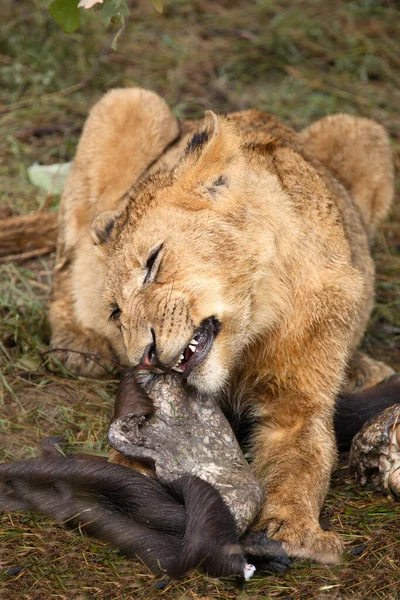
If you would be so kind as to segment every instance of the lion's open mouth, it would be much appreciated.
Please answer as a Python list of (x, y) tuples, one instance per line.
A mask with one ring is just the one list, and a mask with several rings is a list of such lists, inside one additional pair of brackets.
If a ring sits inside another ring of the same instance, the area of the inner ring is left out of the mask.
[(189, 343), (182, 350), (177, 362), (170, 368), (187, 378), (195, 366), (202, 361), (211, 349), (213, 342), (221, 327), (220, 322), (214, 317), (210, 317), (202, 321), (202, 322), (195, 332), (193, 337)]

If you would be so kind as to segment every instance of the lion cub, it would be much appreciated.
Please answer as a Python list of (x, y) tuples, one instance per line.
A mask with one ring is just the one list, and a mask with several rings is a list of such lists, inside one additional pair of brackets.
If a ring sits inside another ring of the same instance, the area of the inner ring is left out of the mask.
[[(283, 544), (290, 555), (332, 563), (339, 559), (343, 544), (335, 534), (320, 530), (319, 519), (336, 454), (333, 427), (334, 398), (340, 389), (372, 385), (391, 372), (388, 367), (356, 353), (373, 305), (374, 269), (368, 245), (380, 220), (387, 214), (393, 196), (393, 170), (389, 143), (384, 129), (372, 121), (346, 115), (329, 116), (297, 134), (267, 114), (252, 110), (220, 117), (208, 111), (204, 122), (177, 122), (161, 97), (144, 89), (111, 90), (92, 110), (86, 124), (62, 200), (59, 243), (50, 318), (53, 331), (52, 346), (117, 357), (123, 363), (157, 371), (173, 370), (199, 391), (212, 394), (239, 414), (251, 413), (257, 420), (252, 442), (254, 471), (267, 487), (267, 499), (257, 525)], [(68, 367), (78, 373), (97, 376), (102, 366), (73, 351), (62, 355)]]

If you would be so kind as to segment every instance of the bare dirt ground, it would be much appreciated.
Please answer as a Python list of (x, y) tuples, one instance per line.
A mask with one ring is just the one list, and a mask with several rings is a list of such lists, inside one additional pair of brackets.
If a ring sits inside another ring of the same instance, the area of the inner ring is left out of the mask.
[[(139, 85), (162, 93), (178, 116), (200, 117), (207, 108), (222, 112), (253, 107), (273, 112), (297, 129), (329, 113), (341, 111), (375, 118), (388, 128), (392, 139), (395, 162), (400, 167), (400, 11), (396, 0), (365, 0), (321, 2), (309, 0), (166, 1), (164, 15), (158, 15), (147, 0), (132, 3), (131, 17), (115, 53), (109, 49), (113, 34), (105, 31), (96, 15), (86, 15), (82, 30), (66, 37), (37, 1), (29, 0), (6, 0), (0, 12), (0, 217), (24, 214), (40, 209), (57, 210), (58, 197), (47, 198), (29, 183), (25, 169), (35, 161), (46, 164), (71, 160), (88, 109), (109, 87)], [(240, 599), (252, 598), (309, 599), (400, 599), (400, 504), (355, 486), (348, 478), (345, 456), (334, 477), (323, 519), (347, 541), (347, 554), (337, 568), (299, 562), (283, 576), (257, 576), (241, 590), (232, 581), (211, 579), (195, 573), (179, 582), (159, 581), (142, 564), (124, 559), (99, 542), (82, 538), (47, 520), (27, 514), (2, 515), (0, 529), (0, 599), (126, 600), (131, 598)], [(50, 366), (45, 352), (50, 337), (45, 308), (51, 282), (53, 256), (28, 262), (0, 264), (0, 459), (11, 460), (34, 455), (43, 435), (62, 435), (76, 446), (102, 453), (107, 452), (106, 433), (115, 391), (116, 379), (92, 381), (74, 377), (60, 366)], [(398, 195), (391, 219), (381, 228), (374, 249), (377, 266), (377, 305), (364, 344), (365, 350), (400, 370), (400, 204)]]

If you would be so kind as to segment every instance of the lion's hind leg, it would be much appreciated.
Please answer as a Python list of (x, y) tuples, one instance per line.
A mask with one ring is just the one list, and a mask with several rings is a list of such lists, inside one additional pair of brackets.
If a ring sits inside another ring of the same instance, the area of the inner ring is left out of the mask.
[[(375, 431), (380, 429), (385, 420), (381, 415), (394, 405), (400, 404), (400, 373), (389, 376), (375, 385), (351, 392), (344, 391), (337, 397), (334, 424), (338, 449), (342, 451), (349, 450), (352, 444), (354, 436), (358, 433), (367, 421), (370, 421), (371, 428), (375, 422)], [(381, 434), (384, 435), (383, 429)]]
[(336, 441), (340, 451), (349, 450), (354, 437), (365, 423), (376, 417), (383, 411), (392, 405), (400, 402), (400, 374), (396, 374), (394, 370), (383, 362), (376, 360), (359, 351), (354, 354), (347, 368), (346, 380), (336, 401), (335, 422)]
[(306, 128), (298, 135), (306, 148), (310, 149), (313, 153), (344, 186), (350, 194), (361, 213), (369, 238), (372, 239), (379, 223), (387, 216), (393, 200), (394, 192), (394, 177), (393, 162), (389, 138), (384, 128), (374, 121), (364, 118), (343, 114), (327, 116)]
[(353, 356), (349, 364), (347, 371), (347, 378), (342, 390), (345, 392), (349, 392), (360, 391), (378, 384), (395, 373), (394, 369), (393, 369), (382, 361), (375, 360), (363, 352), (357, 351)]

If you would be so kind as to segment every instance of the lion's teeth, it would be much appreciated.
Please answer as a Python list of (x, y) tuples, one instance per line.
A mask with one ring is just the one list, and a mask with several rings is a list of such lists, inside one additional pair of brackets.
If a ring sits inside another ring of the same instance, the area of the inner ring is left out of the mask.
[(173, 365), (172, 370), (176, 370), (175, 371), (180, 373), (183, 371), (179, 368), (177, 367), (179, 366), (174, 366)]
[(197, 349), (195, 345), (191, 344), (188, 345), (188, 346), (190, 350), (194, 353), (196, 350)]
[(190, 343), (190, 345), (195, 345), (195, 346), (199, 343), (198, 340), (197, 340), (194, 338), (193, 338)]
[[(184, 359), (184, 355), (182, 352), (177, 362), (172, 368), (176, 370), (177, 370), (176, 367), (179, 367)], [(179, 372), (181, 372), (180, 369)]]

